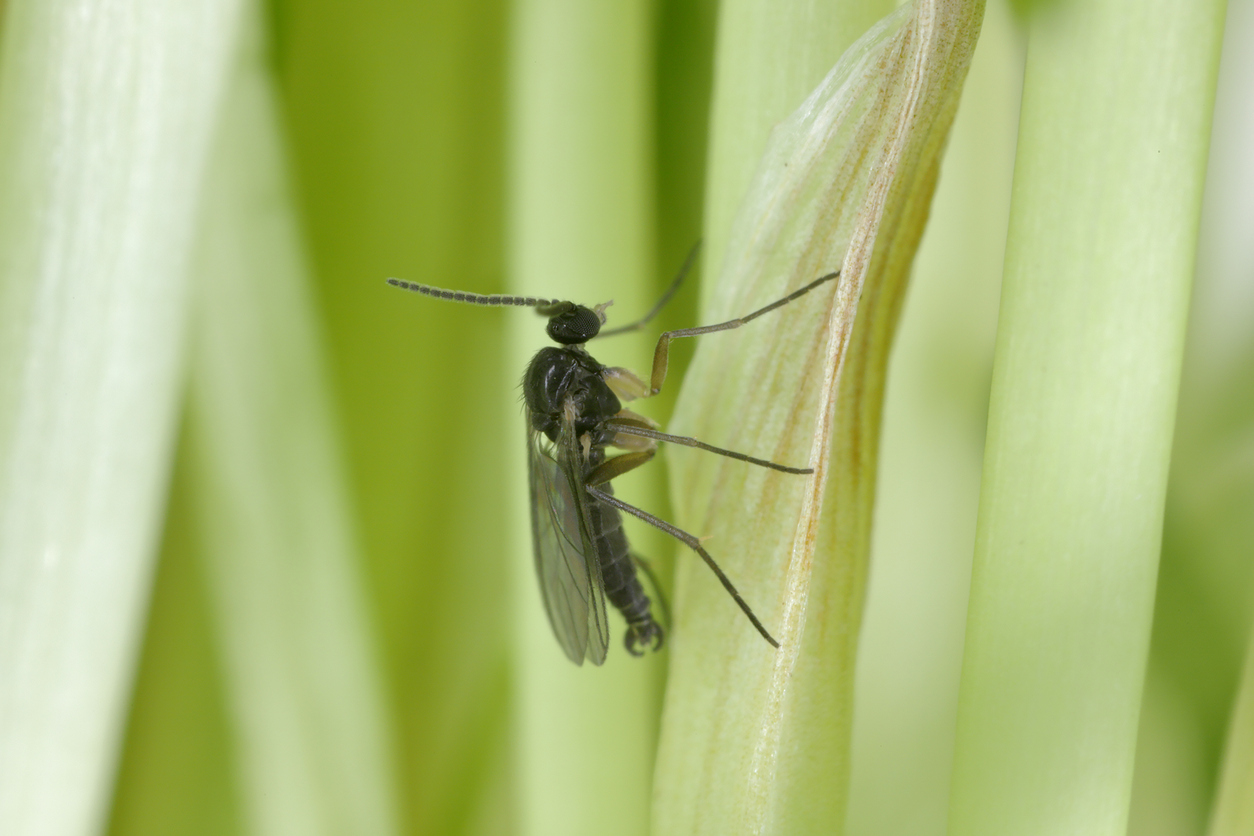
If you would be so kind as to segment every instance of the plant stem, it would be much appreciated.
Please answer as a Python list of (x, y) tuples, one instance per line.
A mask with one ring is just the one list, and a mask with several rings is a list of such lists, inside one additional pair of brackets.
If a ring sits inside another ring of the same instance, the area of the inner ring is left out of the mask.
[(212, 163), (197, 268), (197, 320), (192, 354), (188, 430), (195, 527), (200, 540), (231, 712), (244, 808), (252, 832), (389, 836), (398, 832), (398, 807), (379, 667), (368, 620), (355, 533), (351, 520), (309, 284), (283, 164), (276, 100), (257, 18), (250, 16), (245, 45), (230, 87)]
[(179, 397), (188, 258), (206, 158), (235, 39), (240, 3), (200, 0), (171, 4), (107, 0), (21, 0), (6, 4), (0, 80), (0, 463), (0, 833), (74, 835), (95, 832), (103, 823), (146, 606), (171, 460)]
[[(769, 143), (736, 146), (756, 156), (757, 174), (747, 183), (743, 160), (728, 168), (713, 154), (710, 195), (729, 194), (742, 203), (730, 230), (713, 228), (707, 239), (724, 242), (719, 279), (709, 295), (705, 319), (714, 322), (745, 314), (839, 268), (841, 279), (736, 332), (702, 338), (675, 413), (678, 432), (785, 464), (811, 463), (813, 478), (788, 477), (735, 463), (691, 456), (671, 473), (683, 523), (700, 535), (717, 535), (717, 557), (781, 644), (776, 651), (762, 641), (696, 560), (681, 563), (676, 599), (676, 634), (656, 780), (656, 826), (660, 833), (839, 832), (844, 820), (854, 661), (867, 559), (884, 370), (909, 267), (923, 228), (944, 145), (982, 17), (983, 3), (920, 2), (895, 11), (850, 48), (806, 101), (773, 105), (793, 114), (773, 127)], [(719, 44), (755, 44), (757, 37), (734, 27), (765, 28), (772, 10), (753, 6), (753, 13), (724, 21)], [(743, 60), (786, 63), (801, 51), (780, 42), (767, 54), (750, 52)], [(751, 93), (717, 78), (715, 98), (749, 96), (749, 107), (764, 112)], [(715, 105), (715, 148), (719, 129), (740, 131), (734, 119), (725, 128)], [(733, 214), (712, 204), (707, 226)], [(825, 28), (796, 21), (798, 39)], [(719, 58), (719, 68), (741, 65), (736, 55)]]
[(1157, 566), (1165, 491), (1223, 16), (1223, 2), (1097, 1), (1042, 8), (1032, 17), (993, 383), (960, 702), (950, 817), (952, 835), (1031, 833), (1114, 834), (1125, 830)]
[[(651, 30), (648, 6), (627, 0), (591, 3), (580, 0), (519, 0), (513, 19), (510, 233), (510, 280), (513, 292), (572, 300), (589, 305), (614, 300), (610, 321), (627, 322), (652, 306), (653, 257), (651, 192)], [(657, 719), (649, 666), (656, 676), (662, 658), (633, 659), (622, 649), (622, 621), (612, 616), (609, 655), (602, 669), (575, 668), (562, 653), (545, 618), (535, 572), (528, 512), (522, 505), (528, 483), (523, 464), (526, 433), (515, 398), (509, 398), (507, 419), (517, 443), (504, 477), (518, 499), (509, 510), (515, 548), (508, 555), (515, 578), (516, 659), (515, 723), (518, 735), (515, 774), (519, 789), (519, 830), (525, 834), (581, 833), (639, 834), (647, 831), (650, 783)], [(528, 310), (511, 313), (510, 356), (515, 376), (545, 340), (544, 321)], [(635, 365), (647, 350), (641, 337), (593, 345), (601, 362), (616, 362), (614, 351), (622, 352), (621, 365)], [(650, 508), (649, 498), (626, 480), (615, 491), (639, 506)]]

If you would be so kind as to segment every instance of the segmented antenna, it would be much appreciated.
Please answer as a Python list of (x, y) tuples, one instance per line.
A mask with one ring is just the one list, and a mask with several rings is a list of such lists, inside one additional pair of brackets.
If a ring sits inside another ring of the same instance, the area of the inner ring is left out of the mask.
[(561, 304), (559, 301), (532, 297), (501, 295), (485, 295), (439, 288), (392, 278), (388, 278), (388, 284), (402, 289), (445, 300), (487, 306), (504, 306), (545, 307)]

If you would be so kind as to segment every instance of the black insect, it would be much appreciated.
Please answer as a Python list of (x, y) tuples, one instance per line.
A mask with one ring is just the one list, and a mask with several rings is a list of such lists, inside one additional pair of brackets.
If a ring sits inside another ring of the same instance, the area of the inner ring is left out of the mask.
[[(664, 631), (651, 613), (651, 603), (637, 577), (637, 565), (647, 570), (645, 562), (631, 551), (622, 526), (621, 511), (630, 514), (680, 540), (700, 555), (764, 639), (776, 648), (778, 644), (696, 537), (614, 496), (610, 481), (651, 460), (660, 441), (686, 445), (786, 473), (811, 474), (813, 469), (789, 467), (659, 431), (655, 422), (622, 407), (622, 401), (657, 395), (666, 376), (670, 340), (737, 328), (794, 300), (840, 274), (829, 273), (781, 299), (746, 316), (719, 324), (662, 333), (655, 350), (649, 385), (627, 369), (602, 365), (584, 347), (591, 339), (638, 330), (653, 319), (677, 289), (694, 257), (690, 258), (666, 294), (645, 317), (629, 325), (603, 331), (607, 304), (591, 308), (565, 301), (516, 296), (475, 294), (389, 279), (391, 285), (441, 299), (480, 305), (532, 307), (548, 320), (547, 335), (559, 345), (542, 348), (527, 366), (522, 385), (528, 424), (529, 475), (534, 559), (547, 614), (554, 632), (566, 655), (576, 664), (604, 662), (609, 639), (605, 599), (621, 612), (628, 624), (624, 644), (633, 656), (643, 656), (643, 648), (660, 649)], [(608, 457), (608, 447), (624, 451)]]

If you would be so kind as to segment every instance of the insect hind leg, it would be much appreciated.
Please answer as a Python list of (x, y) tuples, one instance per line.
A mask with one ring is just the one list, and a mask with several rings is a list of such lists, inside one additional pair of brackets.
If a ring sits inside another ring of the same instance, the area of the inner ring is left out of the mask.
[(704, 548), (696, 537), (661, 519), (621, 500), (609, 493), (601, 490), (585, 481), (585, 488), (589, 494), (604, 502), (653, 526), (682, 542), (698, 554), (716, 576), (726, 591), (732, 598), (764, 639), (775, 648), (779, 648), (779, 643), (767, 630), (724, 572)]

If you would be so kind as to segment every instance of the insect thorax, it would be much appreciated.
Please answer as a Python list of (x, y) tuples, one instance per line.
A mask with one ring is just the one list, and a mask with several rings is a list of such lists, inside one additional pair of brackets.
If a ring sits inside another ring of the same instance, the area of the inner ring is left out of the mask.
[(555, 441), (563, 415), (569, 404), (574, 411), (576, 435), (581, 436), (621, 410), (621, 402), (603, 379), (604, 367), (580, 347), (549, 347), (540, 350), (528, 365), (523, 382), (523, 392), (533, 427)]

